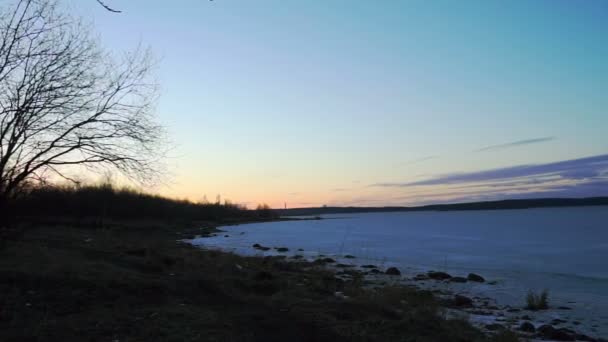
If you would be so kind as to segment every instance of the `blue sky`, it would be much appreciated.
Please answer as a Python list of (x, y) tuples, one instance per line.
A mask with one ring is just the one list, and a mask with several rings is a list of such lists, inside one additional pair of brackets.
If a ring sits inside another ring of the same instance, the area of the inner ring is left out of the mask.
[[(606, 163), (593, 164), (594, 175), (573, 177), (576, 171), (548, 170), (537, 183), (538, 174), (490, 180), (474, 188), (468, 182), (432, 182), (452, 174), (469, 174), (530, 165), (553, 167), (561, 162), (608, 154), (608, 2), (604, 1), (291, 1), (193, 1), (109, 0), (105, 3), (124, 11), (120, 14), (107, 13), (93, 1), (65, 0), (73, 12), (93, 22), (103, 44), (111, 51), (131, 50), (138, 42), (148, 45), (159, 59), (157, 75), (162, 91), (157, 110), (175, 146), (169, 159), (171, 175), (167, 185), (154, 190), (168, 195), (195, 199), (218, 194), (240, 203), (302, 206), (326, 204), (405, 205), (485, 199), (550, 196), (608, 195)], [(583, 159), (581, 171), (590, 169)]]

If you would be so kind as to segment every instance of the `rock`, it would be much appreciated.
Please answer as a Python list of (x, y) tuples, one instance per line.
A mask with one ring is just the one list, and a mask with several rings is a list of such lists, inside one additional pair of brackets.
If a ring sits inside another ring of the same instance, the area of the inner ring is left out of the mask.
[(334, 259), (327, 257), (320, 260), (324, 261), (322, 262), (329, 263), (335, 263), (336, 261)]
[(486, 283), (489, 285), (496, 285), (499, 283), (496, 281), (491, 281)]
[(399, 269), (395, 267), (390, 267), (384, 272), (388, 275), (401, 275), (401, 273)]
[(269, 247), (265, 247), (257, 243), (252, 246), (252, 247), (259, 250), (266, 251), (270, 250), (270, 248)]
[(279, 252), (288, 252), (289, 250), (288, 248), (284, 247), (280, 247), (278, 248), (274, 248)]
[(416, 281), (420, 281), (429, 280), (430, 278), (425, 274), (420, 274), (416, 275), (413, 279)]
[(450, 280), (450, 282), (461, 283), (466, 283), (467, 281), (467, 279), (463, 277), (452, 277)]
[(576, 341), (576, 334), (571, 330), (564, 328), (556, 329), (551, 325), (546, 324), (541, 326), (537, 330), (537, 336), (547, 339), (558, 341)]
[(473, 305), (473, 301), (471, 298), (461, 295), (455, 295), (452, 301), (452, 304), (456, 307), (472, 307)]
[(502, 325), (497, 323), (495, 323), (486, 325), (485, 326), (486, 329), (492, 331), (503, 330), (506, 328)]
[(601, 341), (589, 336), (582, 334), (576, 334), (576, 336), (575, 336), (577, 341), (581, 341), (594, 342)]
[(563, 328), (556, 330), (552, 337), (552, 339), (556, 340), (557, 341), (576, 341), (577, 337), (576, 333), (573, 331), (569, 329)]
[(352, 255), (345, 255), (344, 258), (350, 259), (354, 259), (356, 257)]
[(534, 333), (536, 330), (535, 326), (531, 323), (526, 321), (527, 322), (523, 322), (519, 327), (519, 330), (526, 332)]
[(523, 320), (531, 321), (532, 319), (529, 315), (525, 315), (520, 318)]
[(363, 268), (377, 268), (377, 266), (375, 265), (363, 265), (359, 267)]
[(564, 306), (560, 306), (556, 309), (563, 310), (572, 310), (572, 308), (570, 307)]
[(293, 259), (297, 259), (295, 260), (300, 259), (301, 259), (304, 257), (301, 255), (295, 255), (291, 258)]
[(467, 277), (467, 278), (469, 281), (480, 282), (485, 282), (485, 279), (481, 276), (474, 273), (469, 273)]
[(369, 273), (376, 274), (381, 273), (381, 271), (375, 268), (373, 270), (372, 268), (369, 272)]
[(304, 251), (304, 249), (300, 248), (298, 248), (298, 251)]
[(553, 319), (551, 322), (552, 325), (558, 325), (563, 323), (567, 323), (567, 321), (566, 320), (558, 319)]
[(437, 272), (431, 271), (427, 273), (427, 274), (429, 278), (437, 280), (444, 280), (452, 278), (452, 276), (444, 272)]
[(354, 267), (354, 265), (352, 265), (339, 263), (335, 265), (336, 267), (343, 268), (347, 268)]
[(228, 238), (230, 236), (228, 235), (224, 235), (225, 238)]

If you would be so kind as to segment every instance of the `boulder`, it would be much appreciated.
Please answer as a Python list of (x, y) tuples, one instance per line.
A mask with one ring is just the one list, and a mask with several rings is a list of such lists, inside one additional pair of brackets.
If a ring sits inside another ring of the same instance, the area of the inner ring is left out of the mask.
[(439, 272), (431, 271), (427, 273), (427, 274), (429, 278), (437, 280), (444, 280), (452, 278), (452, 276), (444, 272)]
[(277, 247), (279, 248), (274, 248), (279, 252), (288, 252), (289, 250), (288, 248), (284, 247)]
[(534, 333), (536, 330), (535, 326), (531, 323), (527, 321), (525, 321), (519, 326), (519, 330), (526, 332)]
[(485, 282), (485, 279), (481, 276), (474, 273), (469, 273), (467, 277), (467, 278), (469, 281), (480, 282)]
[(384, 272), (388, 275), (401, 275), (401, 273), (399, 269), (395, 267), (390, 267)]
[(334, 259), (327, 257), (322, 259), (321, 260), (325, 263), (335, 263), (336, 261)]
[(429, 280), (430, 278), (425, 274), (420, 274), (416, 275), (413, 279), (416, 281), (420, 281)]
[(472, 307), (473, 305), (473, 301), (471, 298), (461, 295), (455, 295), (452, 301), (453, 306), (458, 307)]
[(537, 330), (537, 336), (546, 339), (558, 341), (576, 341), (576, 334), (572, 330), (564, 328), (556, 329), (551, 325), (546, 324), (541, 326)]
[(467, 279), (463, 277), (452, 277), (450, 280), (450, 282), (461, 283), (466, 283), (467, 281)]
[(377, 266), (375, 265), (371, 265), (371, 264), (369, 265), (362, 265), (361, 268), (377, 268)]

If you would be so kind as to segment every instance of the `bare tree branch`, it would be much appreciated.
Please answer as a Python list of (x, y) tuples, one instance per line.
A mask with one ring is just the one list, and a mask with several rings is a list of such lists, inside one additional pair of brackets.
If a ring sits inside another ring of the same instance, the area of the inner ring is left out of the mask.
[(122, 11), (118, 10), (116, 10), (108, 6), (103, 2), (100, 0), (96, 0), (99, 4), (107, 10), (114, 13), (122, 13)]

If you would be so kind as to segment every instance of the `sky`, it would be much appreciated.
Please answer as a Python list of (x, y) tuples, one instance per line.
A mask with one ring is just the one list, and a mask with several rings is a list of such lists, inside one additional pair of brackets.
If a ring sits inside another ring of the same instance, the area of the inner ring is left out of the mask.
[(214, 200), (216, 196), (252, 207), (261, 202), (276, 207), (300, 207), (324, 205), (416, 205), (510, 198), (608, 196), (608, 1), (541, 1), (480, 1), (224, 0), (207, 1), (197, 0), (105, 0), (106, 4), (123, 11), (119, 15), (104, 10), (93, 0), (64, 0), (70, 11), (92, 22), (102, 45), (112, 52), (130, 51), (139, 43), (149, 47), (158, 60), (155, 72), (162, 91), (156, 111), (159, 121), (167, 127), (171, 148), (167, 162), (170, 170), (164, 185), (149, 190), (173, 197)]

